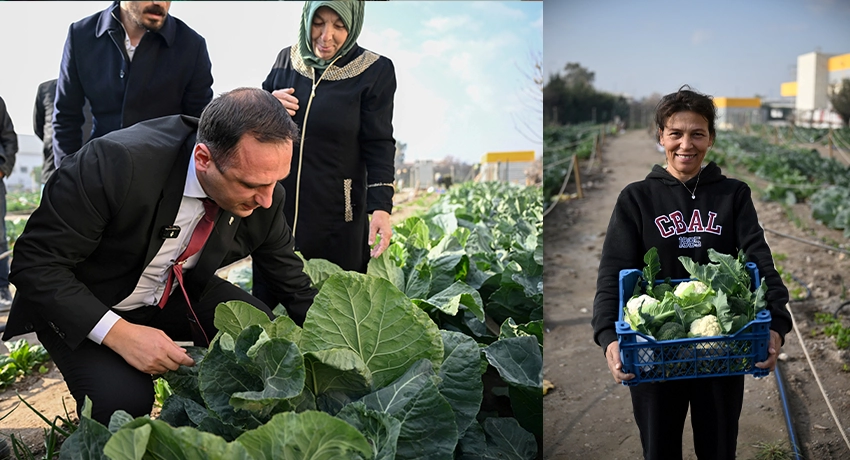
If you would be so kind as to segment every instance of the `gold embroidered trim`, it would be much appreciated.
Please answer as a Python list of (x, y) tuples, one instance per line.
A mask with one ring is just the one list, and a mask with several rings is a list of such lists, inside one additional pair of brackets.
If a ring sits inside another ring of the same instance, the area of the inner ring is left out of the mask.
[(353, 211), (351, 201), (352, 179), (344, 179), (344, 189), (345, 205), (345, 209), (344, 218), (345, 222), (353, 222)]
[[(333, 81), (337, 81), (356, 77), (361, 74), (380, 58), (380, 55), (365, 49), (365, 52), (343, 67), (339, 67), (332, 65), (327, 68), (323, 75), (323, 80)], [(290, 56), (293, 68), (300, 74), (305, 77), (313, 79), (314, 69), (306, 65), (301, 57), (300, 50), (300, 44), (296, 44), (291, 47)]]
[(383, 186), (394, 187), (394, 184), (392, 183), (376, 183), (374, 184), (368, 184), (367, 186), (368, 188), (377, 187)]

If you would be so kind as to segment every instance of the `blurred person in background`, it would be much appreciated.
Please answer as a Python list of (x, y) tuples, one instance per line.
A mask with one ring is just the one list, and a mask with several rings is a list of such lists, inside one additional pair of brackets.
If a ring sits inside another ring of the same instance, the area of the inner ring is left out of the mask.
[[(52, 122), (54, 106), (54, 100), (56, 89), (56, 78), (41, 83), (38, 87), (34, 106), (33, 119), (33, 130), (37, 137), (43, 141), (43, 152), (44, 160), (41, 175), (41, 182), (42, 188), (52, 174), (55, 169), (53, 150), (53, 131)], [(85, 120), (81, 131), (83, 144), (88, 141), (92, 125), (92, 119), (90, 105), (87, 100), (82, 110)]]
[(18, 141), (12, 120), (8, 113), (5, 101), (0, 96), (0, 220), (3, 224), (0, 228), (0, 254), (4, 255), (0, 261), (0, 311), (8, 311), (12, 301), (12, 296), (9, 286), (9, 264), (8, 245), (5, 222), (6, 210), (6, 187), (5, 180), (13, 171), (18, 150)]
[[(666, 166), (655, 165), (644, 180), (630, 184), (620, 193), (612, 214), (602, 249), (592, 321), (595, 342), (603, 348), (611, 375), (617, 383), (634, 379), (635, 375), (623, 373), (615, 324), (619, 317), (619, 271), (625, 269), (642, 269), (644, 256), (650, 248), (656, 247), (661, 264), (657, 279), (689, 279), (690, 275), (677, 257), (685, 256), (700, 264), (709, 264), (708, 249), (735, 256), (743, 249), (748, 261), (755, 263), (767, 287), (766, 308), (772, 314), (768, 360), (755, 365), (760, 368), (773, 370), (785, 335), (791, 329), (791, 317), (786, 307), (788, 292), (775, 268), (771, 252), (759, 223), (749, 187), (743, 182), (725, 177), (715, 162), (702, 163), (714, 143), (716, 111), (712, 98), (683, 86), (679, 91), (664, 96), (656, 107), (657, 138), (665, 152)], [(629, 386), (634, 416), (638, 426), (645, 459), (682, 459), (682, 435), (686, 417), (690, 409), (696, 456), (701, 459), (735, 459), (738, 427), (744, 397), (744, 375), (645, 383)], [(684, 216), (691, 224), (676, 225), (674, 216)]]
[(142, 121), (167, 115), (182, 114), (198, 117), (213, 97), (211, 66), (205, 39), (179, 19), (169, 15), (170, 2), (151, 1), (139, 2), (115, 2), (106, 9), (70, 25), (64, 48), (57, 85), (53, 118), (53, 153), (57, 169), (63, 158), (79, 150), (83, 143), (82, 127), (85, 121), (83, 106), (89, 100), (94, 121), (90, 138), (97, 138), (107, 133)]
[[(297, 248), (306, 259), (325, 258), (346, 270), (365, 272), (370, 258), (379, 256), (389, 245), (392, 233), (390, 218), (393, 204), (395, 143), (392, 122), (396, 78), (392, 60), (358, 46), (357, 42), (363, 23), (365, 2), (347, 1), (314, 1), (305, 3), (301, 17), (298, 42), (279, 53), (262, 87), (278, 98), (301, 129), (302, 139), (294, 145), (293, 174), (282, 182), (287, 192), (284, 213), (293, 230)], [(266, 283), (254, 270), (254, 293), (262, 298)]]

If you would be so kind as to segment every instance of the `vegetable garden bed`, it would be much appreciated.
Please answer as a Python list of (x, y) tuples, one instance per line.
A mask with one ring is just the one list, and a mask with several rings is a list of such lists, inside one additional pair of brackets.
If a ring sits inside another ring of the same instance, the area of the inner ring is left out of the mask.
[(301, 329), (283, 314), (272, 321), (245, 304), (234, 302), (218, 306), (215, 322), (220, 331), (208, 349), (189, 347), (197, 365), (164, 375), (174, 393), (165, 402), (159, 420), (141, 417), (134, 420), (118, 410), (108, 428), (84, 416), (79, 426), (62, 447), (63, 456), (102, 451), (116, 458), (155, 456), (190, 458), (366, 458), (371, 459), (538, 458), (542, 437), (542, 213), (540, 189), (489, 183), (458, 185), (421, 217), (410, 217), (395, 227), (393, 243), (383, 255), (370, 261), (367, 275), (344, 271), (324, 260), (309, 260), (305, 268), (320, 291)]

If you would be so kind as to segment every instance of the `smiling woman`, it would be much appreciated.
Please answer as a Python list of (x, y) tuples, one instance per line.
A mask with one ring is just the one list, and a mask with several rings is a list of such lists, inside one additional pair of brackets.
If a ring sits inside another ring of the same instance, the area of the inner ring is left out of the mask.
[[(683, 184), (701, 172), (702, 163), (708, 151), (713, 144), (716, 134), (714, 123), (714, 105), (710, 98), (692, 100), (667, 98), (661, 101), (657, 109), (656, 120), (658, 127), (658, 136), (665, 153), (667, 161), (666, 170)], [(693, 200), (696, 186), (691, 194)]]
[[(630, 184), (620, 193), (608, 226), (599, 267), (593, 317), (594, 339), (604, 350), (612, 377), (618, 383), (634, 379), (636, 375), (623, 373), (618, 341), (614, 327), (619, 315), (619, 273), (625, 269), (638, 269), (644, 265), (644, 254), (656, 247), (661, 269), (655, 279), (690, 279), (690, 275), (679, 258), (684, 256), (700, 264), (708, 264), (711, 250), (734, 256), (742, 251), (748, 261), (755, 263), (767, 287), (767, 308), (771, 314), (769, 355), (766, 361), (755, 365), (762, 369), (773, 369), (784, 336), (791, 328), (790, 315), (786, 307), (788, 292), (774, 267), (772, 256), (759, 223), (748, 185), (742, 182), (724, 177), (714, 161), (703, 167), (702, 163), (715, 138), (715, 107), (711, 97), (694, 91), (686, 86), (663, 97), (656, 108), (656, 128), (667, 159), (666, 167), (656, 165), (643, 181)], [(630, 386), (634, 415), (638, 425), (645, 458), (682, 458), (682, 431), (686, 415), (690, 409), (694, 436), (695, 452), (699, 458), (735, 458), (738, 432), (738, 422), (743, 402), (743, 375), (697, 379), (689, 379)]]
[[(397, 85), (394, 65), (390, 59), (357, 45), (364, 22), (366, 5), (360, 2), (311, 1), (303, 5), (298, 42), (280, 51), (262, 86), (277, 97), (301, 130), (301, 139), (293, 145), (292, 174), (281, 182), (286, 190), (286, 201), (283, 212), (293, 231), (296, 247), (306, 259), (325, 259), (347, 270), (365, 272), (370, 257), (377, 257), (389, 246), (392, 230), (389, 217), (393, 207), (395, 142), (393, 135), (394, 98)], [(255, 270), (254, 290), (262, 296), (266, 285)]]

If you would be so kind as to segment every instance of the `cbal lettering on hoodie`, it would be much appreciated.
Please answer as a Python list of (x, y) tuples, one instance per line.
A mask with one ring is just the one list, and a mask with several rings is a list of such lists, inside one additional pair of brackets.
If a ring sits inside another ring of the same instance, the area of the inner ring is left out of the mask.
[[(655, 223), (660, 233), (663, 238), (668, 238), (674, 235), (679, 235), (687, 233), (709, 233), (721, 235), (722, 227), (716, 224), (717, 213), (709, 211), (707, 223), (705, 222), (699, 210), (695, 209), (687, 223), (682, 212), (678, 210), (666, 215), (662, 215), (655, 218)], [(695, 247), (694, 244), (699, 242), (689, 241), (687, 247)]]

